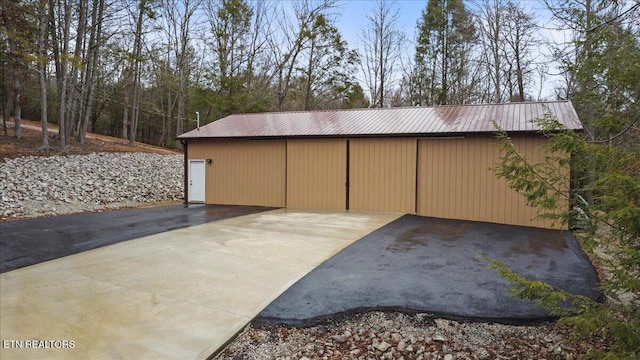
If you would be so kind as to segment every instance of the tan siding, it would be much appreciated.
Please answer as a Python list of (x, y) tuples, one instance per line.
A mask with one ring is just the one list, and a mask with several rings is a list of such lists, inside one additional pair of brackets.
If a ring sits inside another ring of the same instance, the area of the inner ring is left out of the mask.
[[(418, 189), (418, 215), (480, 221), (548, 228), (556, 228), (550, 220), (537, 219), (535, 210), (527, 206), (524, 197), (509, 188), (504, 180), (495, 178), (492, 168), (499, 157), (499, 149), (494, 138), (487, 136), (469, 136), (463, 139), (437, 139), (419, 140)], [(541, 151), (545, 140), (540, 137), (531, 137), (524, 136), (512, 138), (519, 151), (531, 161), (536, 162), (542, 159)]]
[(314, 139), (312, 140), (287, 140), (287, 207), (295, 208), (342, 210), (346, 209), (346, 139)]
[(349, 162), (350, 170), (349, 209), (354, 210), (400, 212), (415, 213), (416, 139), (350, 139), (350, 157)]
[[(428, 216), (550, 228), (557, 228), (550, 220), (536, 219), (536, 211), (528, 207), (524, 198), (507, 187), (505, 180), (497, 179), (491, 170), (499, 156), (499, 149), (493, 136), (469, 135), (460, 139), (371, 138), (349, 140), (349, 206), (350, 210), (405, 212)], [(298, 139), (285, 141), (189, 141), (188, 159), (212, 159), (213, 163), (206, 167), (206, 204), (233, 204), (340, 210), (346, 207), (346, 175), (347, 147), (345, 139)], [(542, 159), (543, 138), (535, 136), (513, 136), (517, 148), (534, 162)]]
[(224, 204), (270, 206), (279, 207), (285, 206), (286, 146), (285, 141), (213, 141), (201, 142), (191, 141), (188, 145), (188, 159), (212, 159), (212, 164), (207, 164), (206, 195), (206, 204)]

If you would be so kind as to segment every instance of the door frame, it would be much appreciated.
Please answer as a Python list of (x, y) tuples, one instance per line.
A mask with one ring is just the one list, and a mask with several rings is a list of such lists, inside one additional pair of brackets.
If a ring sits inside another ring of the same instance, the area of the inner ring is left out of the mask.
[[(188, 188), (187, 193), (188, 197), (187, 202), (190, 203), (206, 203), (206, 159), (188, 159)], [(202, 180), (202, 190), (203, 196), (202, 200), (198, 199), (199, 200), (192, 200), (192, 184), (193, 180), (192, 165), (194, 163), (202, 163), (204, 172), (204, 176)]]

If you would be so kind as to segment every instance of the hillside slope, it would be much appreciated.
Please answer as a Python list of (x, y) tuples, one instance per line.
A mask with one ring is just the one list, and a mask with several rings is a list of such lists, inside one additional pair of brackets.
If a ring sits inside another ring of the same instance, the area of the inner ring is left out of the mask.
[[(67, 155), (60, 155), (57, 149), (39, 150), (41, 133), (33, 122), (27, 121), (22, 130), (24, 136), (20, 139), (14, 139), (12, 127), (9, 136), (0, 136), (0, 221), (122, 208), (136, 207), (181, 202), (183, 195), (183, 155), (174, 151), (144, 144), (137, 144), (133, 147), (127, 145), (126, 140), (89, 133), (86, 145), (71, 144)], [(58, 146), (55, 131), (50, 131), (50, 145)]]
[[(48, 125), (49, 143), (51, 148), (47, 150), (41, 150), (41, 127), (40, 122), (25, 120), (21, 120), (21, 129), (22, 135), (21, 139), (15, 139), (12, 118), (8, 124), (8, 136), (0, 135), (0, 161), (8, 157), (10, 158), (29, 155), (42, 156), (49, 156), (59, 154), (59, 147), (58, 126), (51, 124)], [(180, 152), (173, 150), (138, 142), (133, 147), (128, 145), (129, 140), (91, 133), (87, 133), (85, 145), (81, 145), (75, 139), (68, 145), (67, 154), (86, 154), (94, 152), (139, 152), (165, 154), (179, 154)]]

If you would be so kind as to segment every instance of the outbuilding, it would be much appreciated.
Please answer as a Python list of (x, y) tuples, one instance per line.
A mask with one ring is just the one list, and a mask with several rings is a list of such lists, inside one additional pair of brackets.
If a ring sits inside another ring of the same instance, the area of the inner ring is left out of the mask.
[(398, 212), (443, 218), (458, 219), (547, 228), (557, 227), (550, 220), (537, 218), (536, 210), (527, 206), (524, 198), (509, 188), (504, 180), (497, 178), (491, 169), (499, 157), (495, 124), (507, 131), (519, 151), (535, 163), (543, 157), (543, 146), (547, 140), (533, 120), (552, 114), (567, 129), (580, 130), (582, 126), (570, 101), (445, 106), (243, 114), (231, 115), (179, 136), (184, 146), (185, 162), (185, 200), (191, 203), (248, 205), (310, 209)]

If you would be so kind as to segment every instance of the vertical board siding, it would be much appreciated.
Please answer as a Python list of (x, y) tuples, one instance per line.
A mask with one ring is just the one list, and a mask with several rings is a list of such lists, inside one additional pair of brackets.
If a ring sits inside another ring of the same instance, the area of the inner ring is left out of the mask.
[(212, 164), (207, 164), (206, 181), (206, 204), (214, 204), (249, 205), (281, 207), (285, 206), (286, 170), (286, 143), (282, 141), (261, 141), (201, 142), (191, 141), (189, 145), (188, 157), (194, 159), (212, 159)]
[[(559, 228), (559, 224), (554, 224), (551, 220), (537, 218), (537, 210), (527, 206), (525, 198), (509, 188), (504, 179), (497, 179), (492, 170), (500, 154), (496, 139), (488, 136), (471, 136), (460, 139), (425, 139), (418, 142), (419, 161), (418, 165), (417, 214), (425, 216), (480, 221), (546, 228)], [(513, 138), (516, 148), (533, 163), (542, 160), (545, 139), (541, 137), (522, 136)]]
[(292, 208), (338, 210), (344, 210), (346, 206), (346, 178), (347, 144), (346, 139), (313, 139), (309, 140), (287, 140), (287, 207)]
[[(376, 138), (336, 139), (293, 139), (286, 141), (189, 141), (188, 148), (188, 159), (212, 159), (212, 164), (206, 164), (206, 204), (229, 204), (336, 210), (345, 210), (347, 198), (345, 182), (349, 182), (349, 206), (350, 210), (414, 213), (418, 215), (547, 228), (565, 228), (549, 219), (538, 218), (536, 210), (527, 206), (524, 197), (509, 188), (504, 179), (497, 179), (492, 169), (500, 156), (496, 138), (491, 136), (469, 135), (464, 138), (448, 139)], [(543, 159), (543, 146), (546, 140), (541, 136), (512, 136), (517, 149), (534, 163)], [(349, 179), (347, 179), (347, 160), (349, 164)], [(566, 202), (560, 206), (568, 207)]]
[(416, 185), (416, 138), (391, 139), (387, 138), (378, 139), (350, 139), (350, 157), (349, 161), (350, 173), (349, 206), (351, 210), (399, 212), (410, 213), (415, 213)]

